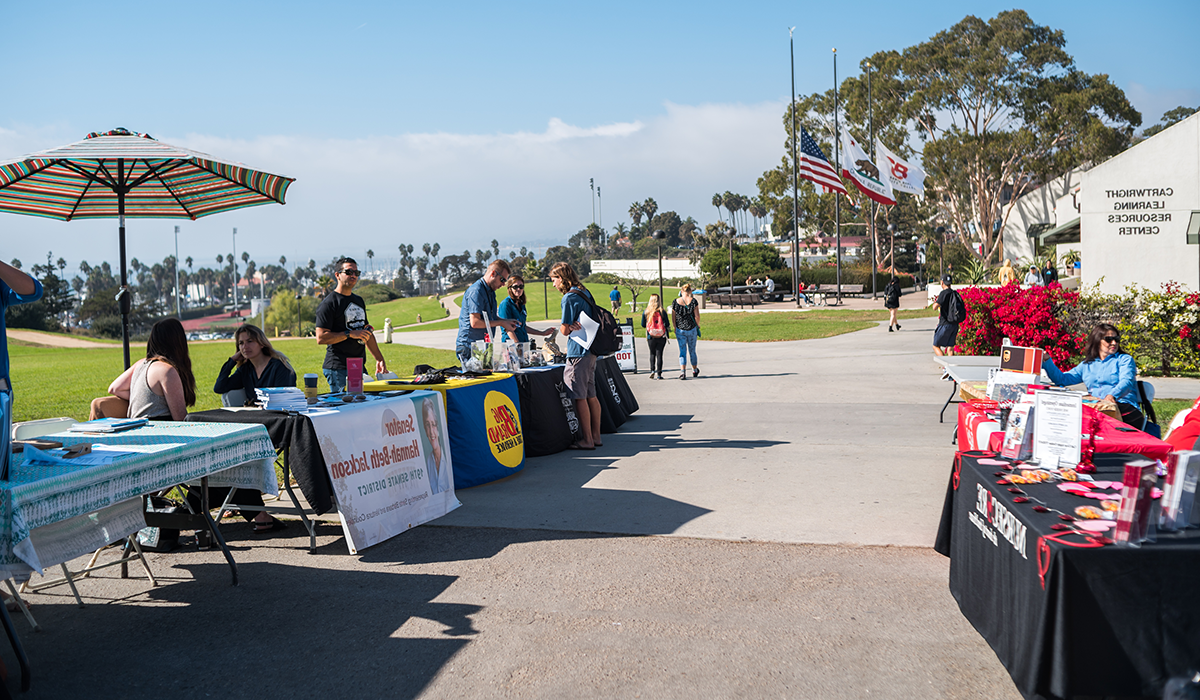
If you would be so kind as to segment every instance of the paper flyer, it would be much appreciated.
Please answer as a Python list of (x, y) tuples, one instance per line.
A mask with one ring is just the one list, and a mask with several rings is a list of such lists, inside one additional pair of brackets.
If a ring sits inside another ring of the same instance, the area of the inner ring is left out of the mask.
[(1074, 392), (1035, 391), (1034, 434), (1032, 453), (1033, 459), (1037, 460), (1056, 455), (1062, 465), (1075, 465), (1079, 463), (1081, 451), (1082, 396)]
[(588, 316), (586, 312), (581, 312), (578, 319), (581, 328), (570, 333), (569, 339), (573, 340), (585, 349), (589, 349), (596, 335), (599, 324)]

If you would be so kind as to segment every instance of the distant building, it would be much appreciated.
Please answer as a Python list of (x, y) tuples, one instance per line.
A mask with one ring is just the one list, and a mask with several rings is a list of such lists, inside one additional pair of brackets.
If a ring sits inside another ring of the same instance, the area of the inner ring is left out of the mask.
[[(647, 281), (657, 280), (659, 275), (658, 258), (638, 260), (599, 260), (595, 259), (591, 261), (591, 272), (596, 273), (603, 272), (625, 278)], [(683, 278), (700, 278), (699, 265), (690, 263), (687, 258), (662, 258), (662, 273), (664, 279)]]

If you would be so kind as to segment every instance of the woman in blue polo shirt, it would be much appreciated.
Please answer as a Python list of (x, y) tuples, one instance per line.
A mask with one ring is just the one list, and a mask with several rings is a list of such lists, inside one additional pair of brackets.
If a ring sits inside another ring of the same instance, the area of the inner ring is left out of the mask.
[(498, 318), (514, 321), (516, 326), (511, 337), (507, 329), (501, 329), (501, 341), (506, 342), (529, 342), (529, 335), (550, 336), (553, 332), (552, 328), (542, 331), (530, 328), (526, 324), (527, 313), (526, 309), (525, 280), (519, 275), (511, 275), (507, 280), (508, 297), (501, 302), (498, 309)]

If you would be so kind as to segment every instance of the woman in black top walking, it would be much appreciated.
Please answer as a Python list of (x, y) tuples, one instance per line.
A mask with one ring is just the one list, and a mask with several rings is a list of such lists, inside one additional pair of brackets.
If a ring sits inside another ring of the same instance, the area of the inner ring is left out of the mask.
[(901, 291), (901, 287), (897, 277), (892, 276), (890, 282), (885, 286), (884, 293), (884, 307), (890, 311), (889, 327), (888, 328), (889, 332), (893, 332), (893, 325), (895, 330), (900, 330), (900, 325), (898, 322), (897, 313), (900, 301)]
[(687, 379), (686, 367), (687, 357), (690, 351), (693, 377), (697, 377), (699, 373), (696, 349), (696, 342), (699, 335), (699, 309), (698, 304), (692, 293), (692, 286), (685, 283), (681, 289), (681, 295), (672, 304), (671, 313), (679, 349), (681, 371), (680, 380)]

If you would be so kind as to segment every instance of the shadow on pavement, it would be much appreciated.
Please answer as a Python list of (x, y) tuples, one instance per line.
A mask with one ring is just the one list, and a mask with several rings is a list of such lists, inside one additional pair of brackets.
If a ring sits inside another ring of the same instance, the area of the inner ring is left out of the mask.
[[(432, 602), (456, 581), (458, 576), (334, 570), (263, 563), (242, 564), (242, 586), (230, 587), (224, 563), (184, 563), (175, 564), (195, 578), (149, 589), (144, 580), (136, 586), (151, 599), (133, 605), (103, 600), (80, 610), (67, 596), (60, 605), (39, 603), (34, 610), (45, 631), (32, 634), (23, 623), (18, 627), (32, 664), (32, 689), (23, 698), (66, 698), (342, 697), (351, 689), (359, 697), (416, 698), (440, 670), (478, 633), (470, 617), (483, 609), (476, 605)], [(14, 688), (19, 674), (10, 674), (9, 687)]]

